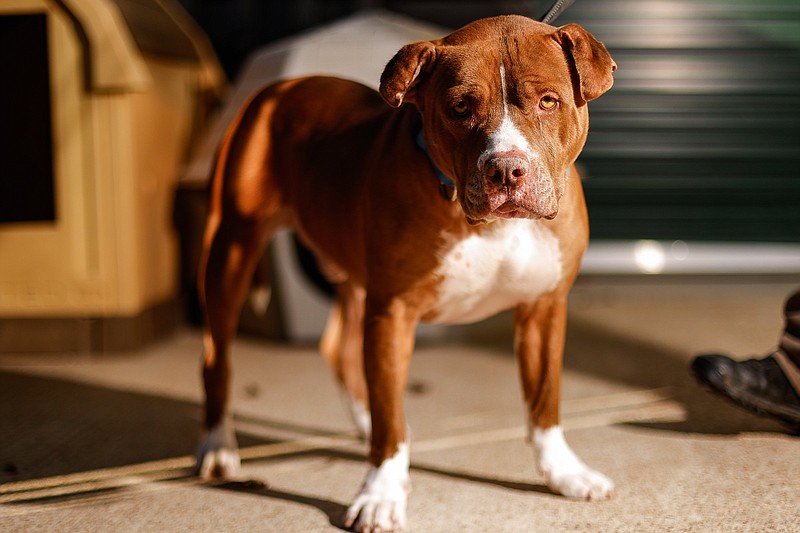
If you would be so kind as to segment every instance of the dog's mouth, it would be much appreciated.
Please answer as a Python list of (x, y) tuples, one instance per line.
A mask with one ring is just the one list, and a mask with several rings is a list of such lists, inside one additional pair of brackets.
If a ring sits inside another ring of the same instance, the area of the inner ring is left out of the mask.
[(529, 219), (533, 220), (542, 219), (552, 220), (557, 216), (558, 210), (557, 206), (551, 210), (543, 211), (522, 206), (512, 201), (506, 201), (489, 214), (489, 218), (513, 219), (517, 218), (522, 219)]
[(492, 215), (493, 215), (499, 218), (538, 218), (530, 210), (518, 205), (512, 201), (507, 201), (493, 210)]
[(468, 221), (473, 224), (488, 222), (499, 219), (546, 219), (550, 220), (555, 218), (558, 212), (557, 204), (540, 205), (536, 202), (524, 202), (507, 194), (495, 194), (493, 195), (481, 195), (478, 201), (471, 202), (468, 197), (465, 207)]

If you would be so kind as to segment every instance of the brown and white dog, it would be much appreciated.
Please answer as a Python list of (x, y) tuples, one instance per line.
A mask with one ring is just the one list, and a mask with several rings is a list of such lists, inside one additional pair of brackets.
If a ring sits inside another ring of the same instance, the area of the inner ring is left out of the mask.
[(280, 82), (260, 90), (241, 111), (223, 140), (215, 175), (199, 283), (206, 324), (203, 374), (206, 394), (205, 435), (198, 456), (198, 470), (202, 476), (231, 475), (240, 467), (229, 407), (229, 347), (255, 266), (275, 229), (289, 225), (315, 253), (338, 293), (320, 348), (350, 397), (359, 427), (370, 440), (369, 473), (344, 521), (359, 531), (394, 531), (403, 528), (409, 484), (409, 440), (401, 405), (418, 322), (458, 324), (476, 321), (508, 308), (515, 308), (515, 342), (536, 464), (553, 491), (572, 497), (595, 500), (613, 496), (613, 482), (585, 465), (568, 447), (559, 424), (560, 379), (566, 320), (566, 300), (588, 240), (587, 215), (579, 176), (573, 165), (586, 140), (588, 125), (587, 103), (611, 88), (616, 65), (603, 45), (584, 29), (572, 24), (557, 28), (515, 15), (479, 20), (439, 40), (406, 45), (391, 59), (381, 77), (380, 94), (360, 84), (330, 77), (311, 77)]

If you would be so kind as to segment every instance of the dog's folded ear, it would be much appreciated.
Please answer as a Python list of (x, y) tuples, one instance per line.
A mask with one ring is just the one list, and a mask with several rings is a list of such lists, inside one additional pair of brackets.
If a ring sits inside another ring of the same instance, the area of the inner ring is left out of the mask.
[(412, 100), (414, 89), (420, 80), (420, 73), (424, 71), (431, 71), (436, 55), (436, 47), (432, 42), (422, 41), (403, 46), (387, 64), (381, 76), (379, 91), (388, 104), (394, 107), (399, 107), (403, 102)]
[(598, 97), (610, 89), (613, 84), (613, 73), (618, 67), (603, 44), (587, 31), (577, 24), (569, 24), (559, 28), (555, 35), (556, 40), (560, 43), (566, 54), (573, 72), (573, 77), (577, 104), (581, 105)]

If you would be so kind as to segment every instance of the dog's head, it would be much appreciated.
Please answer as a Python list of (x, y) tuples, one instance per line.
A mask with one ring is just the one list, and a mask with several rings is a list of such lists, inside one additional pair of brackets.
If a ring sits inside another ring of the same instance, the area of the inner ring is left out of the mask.
[(557, 28), (518, 16), (504, 16), (479, 20), (439, 40), (413, 43), (403, 47), (387, 65), (381, 77), (380, 93), (391, 106), (398, 107), (404, 102), (412, 102), (420, 111), (429, 152), (438, 167), (456, 182), (458, 199), (469, 221), (474, 223), (499, 218), (555, 218), (565, 187), (569, 166), (575, 161), (585, 142), (588, 130), (587, 102), (610, 90), (616, 65), (604, 46), (582, 27), (572, 24)]

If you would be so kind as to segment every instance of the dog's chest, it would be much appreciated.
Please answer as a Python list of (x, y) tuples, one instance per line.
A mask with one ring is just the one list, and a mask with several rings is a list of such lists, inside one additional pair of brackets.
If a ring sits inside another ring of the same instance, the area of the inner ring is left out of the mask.
[(443, 277), (439, 287), (437, 304), (431, 321), (435, 323), (450, 324), (474, 322), (488, 317), (498, 312), (524, 302), (531, 302), (543, 294), (554, 289), (562, 276), (562, 264), (558, 241), (551, 231), (536, 221), (524, 220), (495, 221), (485, 232), (460, 239), (445, 234), (447, 243), (438, 272)]

